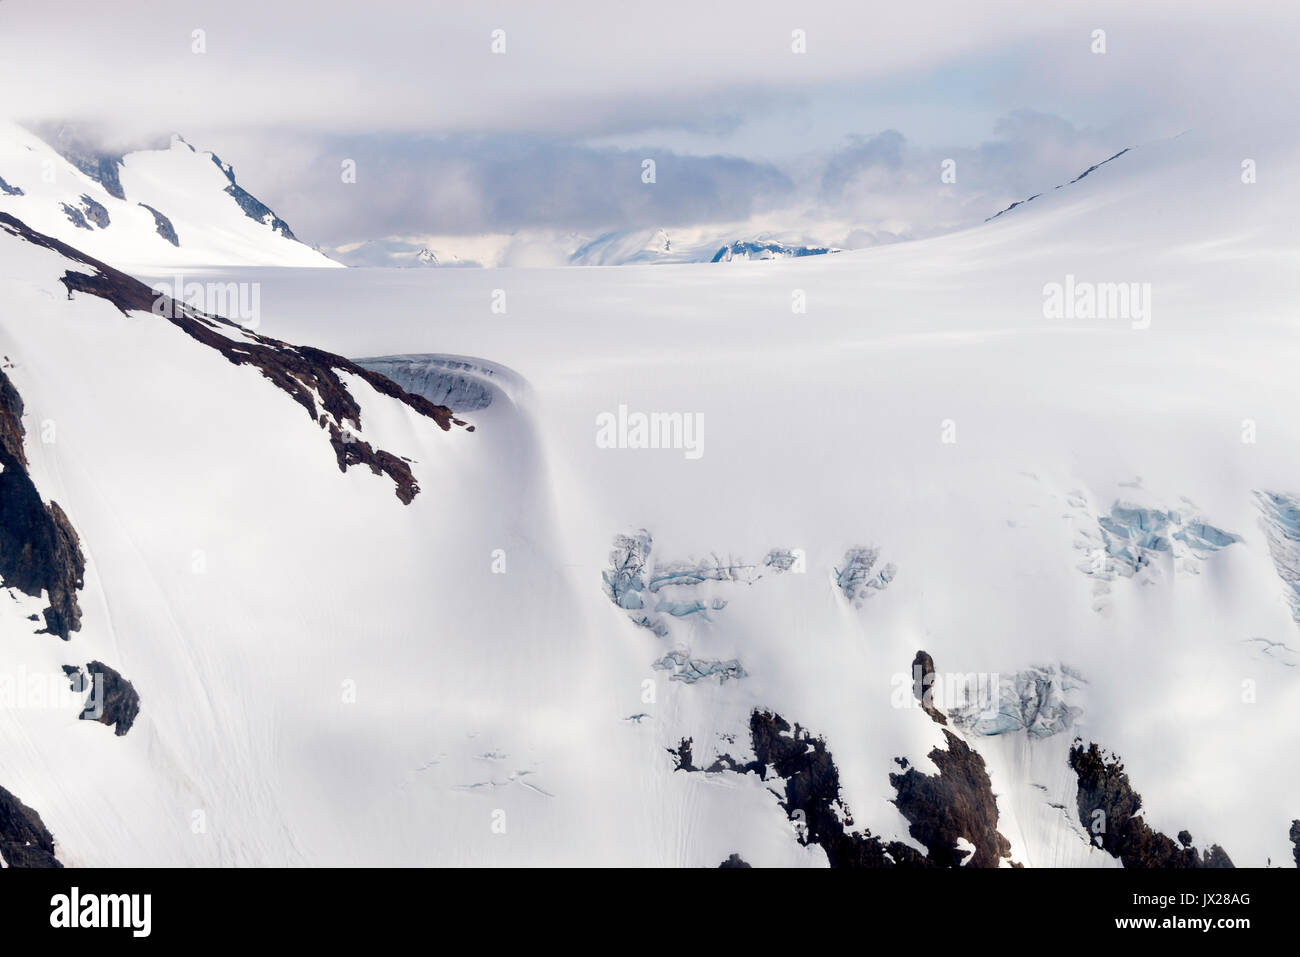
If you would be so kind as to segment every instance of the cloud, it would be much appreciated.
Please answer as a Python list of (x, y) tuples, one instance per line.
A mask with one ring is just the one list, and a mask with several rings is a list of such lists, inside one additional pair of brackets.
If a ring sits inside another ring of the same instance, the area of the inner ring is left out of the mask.
[[(1300, 98), (1293, 48), (1300, 7), (1244, 0), (1228, 11), (1217, 0), (1094, 0), (1087, 5), (1026, 4), (1021, 0), (933, 0), (917, 5), (830, 0), (800, 7), (781, 0), (660, 0), (643, 6), (576, 0), (559, 5), (497, 0), (463, 4), (325, 0), (123, 0), (5, 0), (0, 3), (0, 116), (94, 128), (119, 145), (174, 130), (236, 165), (242, 185), (277, 209), (303, 237), (328, 244), (389, 235), (550, 229), (582, 231), (779, 217), (789, 227), (834, 217), (846, 223), (845, 242), (925, 233), (971, 222), (1133, 143), (1168, 136), (1196, 123), (1290, 123)], [(939, 183), (938, 163), (955, 160), (958, 183)], [(358, 183), (342, 184), (338, 164), (356, 159)], [(644, 158), (657, 161), (657, 184), (639, 180)], [(1105, 29), (1106, 53), (1092, 53), (1092, 36)], [(806, 35), (807, 53), (793, 52), (794, 30)], [(504, 30), (505, 53), (491, 51), (495, 30)]]

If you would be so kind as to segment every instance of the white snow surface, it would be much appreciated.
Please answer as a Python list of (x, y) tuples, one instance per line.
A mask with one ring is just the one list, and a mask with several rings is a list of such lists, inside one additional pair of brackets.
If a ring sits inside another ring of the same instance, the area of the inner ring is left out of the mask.
[[(714, 866), (735, 851), (755, 866), (825, 866), (821, 849), (801, 846), (769, 786), (753, 775), (676, 773), (666, 749), (692, 736), (697, 765), (724, 751), (743, 759), (748, 712), (768, 707), (827, 739), (855, 825), (911, 842), (887, 778), (901, 755), (926, 773), (941, 730), (918, 708), (894, 706), (917, 648), (930, 652), (940, 672), (1003, 674), (1065, 662), (1088, 681), (1070, 731), (1050, 736), (962, 734), (986, 759), (1014, 860), (1032, 866), (1117, 866), (1079, 828), (1066, 754), (1075, 733), (1121, 756), (1152, 828), (1222, 845), (1239, 866), (1289, 862), (1288, 824), (1300, 814), (1300, 672), (1254, 650), (1252, 639), (1300, 644), (1254, 491), (1300, 492), (1295, 202), (1297, 150), (1271, 139), (1251, 139), (1260, 182), (1241, 183), (1242, 136), (1194, 133), (1145, 146), (984, 226), (940, 238), (790, 261), (591, 270), (237, 270), (232, 277), (264, 284), (262, 333), (355, 356), (446, 354), (485, 357), (528, 383), (468, 417), (477, 431), (445, 433), (354, 378), (366, 439), (410, 457), (423, 493), (403, 507), (388, 481), (356, 467), (341, 475), (318, 428), (252, 368), (235, 367), (153, 316), (123, 316), (103, 300), (63, 294), (60, 257), (0, 236), (0, 350), (26, 403), (27, 448), (38, 488), (66, 509), (88, 557), (83, 628), (67, 643), (35, 634), (27, 598), (2, 619), (7, 667), (48, 673), (98, 657), (134, 681), (143, 701), (137, 725), (122, 739), (66, 709), (0, 709), (0, 783), (43, 815), (65, 864), (601, 864)], [(657, 563), (722, 556), (757, 563), (773, 548), (802, 549), (807, 570), (701, 586), (726, 607), (673, 619), (664, 638), (638, 626), (601, 588), (614, 536), (645, 528)], [(1134, 577), (1091, 575), (1087, 545), (1116, 502), (1193, 516), (1242, 539), (1201, 557), (1160, 552)], [(702, 414), (705, 453), (597, 447), (596, 417), (619, 409)], [(1076, 280), (1151, 283), (1152, 320), (1044, 318), (1043, 286)], [(874, 546), (897, 573), (856, 608), (834, 585), (834, 570), (852, 546)], [(745, 678), (674, 681), (651, 664), (672, 651), (743, 664)]]

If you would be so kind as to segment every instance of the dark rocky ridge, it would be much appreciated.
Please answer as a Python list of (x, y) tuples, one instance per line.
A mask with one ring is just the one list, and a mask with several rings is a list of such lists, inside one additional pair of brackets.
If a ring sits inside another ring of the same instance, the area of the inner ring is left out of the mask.
[(32, 597), (46, 593), (50, 605), (44, 610), (45, 628), (41, 631), (69, 640), (71, 632), (80, 630), (81, 613), (77, 600), (77, 592), (83, 585), (85, 563), (77, 534), (63, 510), (54, 502), (44, 503), (28, 472), (24, 446), (23, 401), (7, 375), (0, 370), (0, 578), (6, 587), (14, 588)]
[(21, 196), (26, 194), (20, 187), (12, 186), (5, 181), (2, 176), (0, 178), (0, 193), (13, 196)]
[[(889, 775), (898, 795), (894, 802), (910, 823), (909, 833), (928, 849), (930, 860), (939, 866), (997, 867), (1011, 855), (1010, 842), (997, 831), (998, 811), (990, 780), (982, 758), (946, 727), (943, 731), (948, 749), (933, 748), (927, 757), (939, 767), (939, 775), (925, 775), (913, 767)], [(963, 837), (976, 847), (973, 852), (962, 851), (957, 844), (958, 837)]]
[(733, 853), (719, 865), (719, 869), (752, 869), (752, 865), (743, 860), (738, 853)]
[(5, 788), (0, 787), (0, 855), (10, 868), (61, 868), (62, 864), (56, 858), (53, 837), (36, 811), (24, 804)]
[(1289, 832), (1289, 838), (1294, 846), (1293, 854), (1297, 867), (1300, 868), (1300, 819), (1293, 821)]
[[(838, 771), (824, 741), (775, 714), (756, 709), (750, 717), (750, 733), (755, 760), (742, 763), (723, 753), (707, 769), (694, 766), (693, 739), (683, 739), (673, 753), (678, 771), (757, 773), (765, 781), (770, 767), (785, 783), (783, 806), (791, 820), (802, 825), (801, 843), (817, 843), (826, 853), (831, 867), (862, 868), (901, 867), (1000, 867), (1005, 860), (1015, 867), (1009, 841), (997, 830), (998, 808), (983, 758), (945, 726), (946, 749), (935, 747), (928, 755), (940, 772), (929, 776), (896, 757), (901, 772), (888, 775), (897, 795), (893, 802), (909, 823), (909, 833), (928, 850), (924, 855), (901, 841), (886, 842), (868, 832), (854, 833), (852, 816), (841, 800)], [(931, 656), (919, 650), (913, 661), (914, 693), (933, 722), (946, 726), (946, 717), (934, 706), (928, 693), (935, 669)], [(961, 837), (974, 846), (974, 852), (963, 851), (956, 842)]]
[(36, 232), (12, 216), (0, 212), (0, 228), (20, 238), (53, 251), (92, 270), (88, 273), (70, 270), (61, 278), (70, 296), (76, 291), (106, 299), (125, 314), (133, 311), (160, 316), (234, 365), (251, 365), (305, 410), (313, 422), (325, 431), (341, 472), (353, 465), (364, 464), (376, 475), (385, 474), (395, 483), (397, 498), (408, 505), (420, 491), (407, 460), (383, 449), (377, 449), (351, 432), (361, 428), (361, 408), (340, 377), (340, 372), (356, 376), (380, 393), (403, 403), (447, 432), (455, 425), (474, 431), (448, 409), (420, 396), (410, 394), (384, 376), (340, 356), (306, 346), (295, 346), (258, 334), (224, 318), (212, 316), (158, 294), (143, 283), (55, 239)]
[(923, 650), (918, 650), (912, 663), (913, 689), (914, 696), (921, 705), (923, 710), (938, 724), (947, 725), (947, 718), (933, 703), (932, 689), (934, 681), (935, 667), (932, 657)]
[[(1054, 188), (1058, 190), (1070, 185), (1077, 183), (1102, 166), (1109, 163), (1130, 151), (1131, 147), (1123, 149), (1104, 160), (1088, 168), (1067, 183), (1058, 185)], [(1030, 196), (1023, 200), (1016, 201), (993, 215), (985, 219), (987, 223), (1005, 214), (1038, 198), (1044, 194), (1038, 193)]]
[[(751, 715), (750, 731), (755, 760), (743, 764), (724, 754), (703, 770), (693, 766), (692, 739), (684, 739), (674, 752), (679, 770), (754, 772), (766, 781), (769, 766), (785, 781), (785, 799), (781, 804), (791, 819), (803, 825), (802, 842), (821, 845), (832, 867), (955, 867), (959, 866), (996, 867), (1011, 854), (1009, 841), (997, 831), (998, 810), (982, 757), (946, 728), (947, 751), (936, 747), (928, 755), (939, 769), (939, 775), (926, 775), (897, 758), (903, 773), (890, 774), (890, 782), (899, 796), (893, 801), (910, 824), (909, 833), (928, 849), (926, 856), (901, 841), (886, 842), (866, 831), (854, 834), (852, 816), (841, 801), (838, 772), (824, 740), (788, 723), (778, 715), (757, 710)], [(933, 662), (925, 652), (917, 652), (918, 699), (920, 695), (919, 674), (933, 674)], [(956, 845), (960, 836), (976, 847), (970, 857)], [(932, 705), (927, 711), (936, 723), (947, 723)]]
[(48, 141), (54, 149), (83, 173), (103, 186), (108, 193), (118, 199), (125, 199), (125, 194), (120, 182), (118, 171), (124, 164), (124, 155), (107, 153), (90, 148), (78, 141), (70, 142), (69, 137), (62, 134)]
[(178, 235), (170, 219), (158, 210), (144, 203), (137, 204), (149, 211), (154, 216), (156, 228), (159, 235), (175, 247), (180, 247)]
[[(1121, 860), (1125, 868), (1230, 868), (1234, 865), (1222, 847), (1213, 844), (1203, 854), (1192, 846), (1192, 834), (1181, 831), (1178, 842), (1150, 828), (1139, 814), (1142, 802), (1141, 795), (1132, 788), (1122, 763), (1113, 755), (1104, 755), (1094, 742), (1085, 749), (1080, 738), (1076, 740), (1069, 757), (1071, 767), (1076, 773), (1079, 783), (1077, 802), (1080, 823), (1104, 850)], [(1101, 818), (1095, 817), (1097, 811), (1105, 815)], [(1100, 828), (1100, 834), (1094, 826), (1095, 820)]]
[(785, 783), (782, 806), (790, 820), (798, 826), (801, 844), (816, 844), (824, 850), (832, 868), (926, 867), (932, 863), (915, 849), (899, 841), (885, 842), (868, 831), (852, 832), (853, 820), (841, 800), (838, 772), (823, 739), (816, 738), (797, 725), (792, 728), (781, 716), (755, 709), (749, 722), (755, 760), (741, 764), (727, 754), (720, 755), (707, 769), (693, 765), (692, 739), (683, 739), (673, 752), (678, 770), (689, 771), (753, 773), (769, 781), (768, 767)]
[(71, 223), (77, 228), (91, 230), (92, 228), (82, 211), (66, 203), (60, 203), (61, 208)]
[(81, 197), (82, 207), (86, 218), (102, 229), (110, 226), (110, 218), (107, 209), (88, 195), (84, 194)]
[(249, 218), (266, 225), (285, 238), (296, 241), (296, 238), (286, 222), (281, 219), (268, 207), (237, 184), (232, 166), (223, 162), (214, 154), (209, 154), (213, 162), (227, 178), (229, 184), (224, 191), (232, 197)]

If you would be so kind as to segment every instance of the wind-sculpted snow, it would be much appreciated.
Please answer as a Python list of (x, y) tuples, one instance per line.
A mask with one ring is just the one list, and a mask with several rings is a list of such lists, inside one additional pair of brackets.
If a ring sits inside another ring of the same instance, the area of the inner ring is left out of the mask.
[(1257, 491), (1255, 495), (1257, 504), (1262, 514), (1262, 521), (1266, 534), (1273, 563), (1284, 585), (1286, 597), (1294, 620), (1300, 625), (1300, 499), (1290, 494), (1264, 491)]
[(1277, 663), (1290, 668), (1300, 666), (1300, 651), (1284, 642), (1270, 640), (1260, 637), (1254, 637), (1242, 640), (1256, 655), (1259, 659)]
[(887, 588), (896, 575), (896, 567), (888, 562), (877, 570), (876, 565), (880, 555), (874, 547), (858, 546), (847, 551), (839, 567), (835, 569), (836, 583), (847, 599), (857, 607), (861, 607), (863, 602), (874, 594)]
[(949, 715), (954, 725), (979, 735), (998, 735), (1024, 731), (1033, 737), (1046, 737), (1068, 729), (1083, 712), (1081, 705), (1077, 703), (1079, 690), (1086, 683), (1076, 671), (1064, 665), (1059, 668), (1050, 665), (1022, 670), (1014, 674), (997, 676), (996, 701), (988, 704), (974, 704), (950, 709)]

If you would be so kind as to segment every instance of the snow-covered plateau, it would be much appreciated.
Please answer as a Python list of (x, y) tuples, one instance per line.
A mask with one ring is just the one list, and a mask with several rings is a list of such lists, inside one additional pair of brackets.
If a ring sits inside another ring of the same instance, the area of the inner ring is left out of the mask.
[[(1, 512), (24, 517), (0, 541), (8, 609), (0, 618), (9, 700), (0, 700), (0, 789), (26, 807), (29, 837), (0, 847), (5, 859), (41, 852), (74, 865), (717, 865), (735, 855), (754, 866), (900, 865), (1057, 866), (1291, 865), (1300, 803), (1300, 422), (1295, 415), (1300, 321), (1297, 149), (1276, 137), (1194, 131), (1129, 152), (980, 226), (938, 238), (776, 261), (586, 269), (412, 270), (230, 267), (204, 276), (261, 290), (255, 330), (180, 309), (159, 316), (146, 284), (168, 279), (173, 264), (78, 241), (98, 235), (0, 201), (0, 216)], [(116, 677), (101, 721), (84, 720), (64, 666)], [(146, 172), (128, 157), (121, 180), (129, 198)], [(133, 272), (146, 286), (75, 254), (75, 249)], [(1243, 141), (1260, 175), (1242, 182)]]

